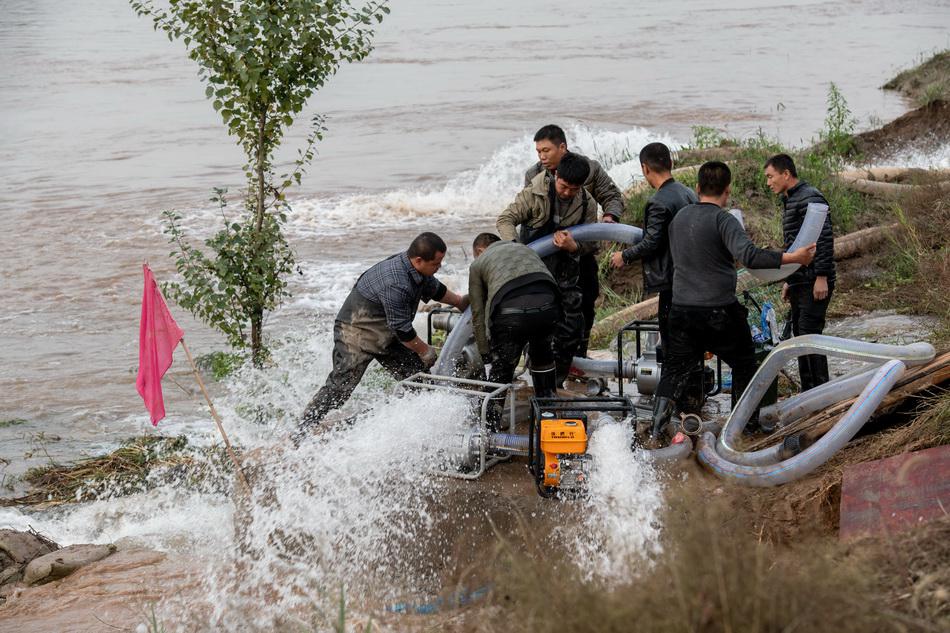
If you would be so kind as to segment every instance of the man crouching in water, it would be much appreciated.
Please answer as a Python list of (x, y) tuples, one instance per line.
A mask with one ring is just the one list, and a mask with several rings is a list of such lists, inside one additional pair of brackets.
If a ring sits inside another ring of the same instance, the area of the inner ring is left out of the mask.
[[(536, 397), (556, 397), (556, 382), (553, 346), (555, 329), (560, 316), (560, 303), (557, 283), (542, 260), (530, 247), (514, 242), (502, 242), (498, 235), (483, 232), (475, 238), (473, 245), (474, 262), (469, 268), (469, 295), (472, 312), (472, 324), (477, 346), (486, 365), (490, 365), (488, 380), (495, 383), (510, 383), (523, 350), (527, 344), (530, 363), (530, 372)], [(503, 397), (489, 409), (488, 423), (494, 430), (498, 430)]]
[(468, 307), (468, 299), (449, 290), (434, 275), (440, 268), (447, 248), (445, 243), (437, 234), (426, 232), (416, 237), (405, 252), (397, 253), (371, 267), (360, 276), (336, 317), (334, 328), (333, 368), (324, 385), (307, 406), (292, 440), (297, 444), (321, 421), (328, 412), (341, 406), (349, 399), (371, 361), (375, 359), (398, 381), (431, 367), (437, 359), (437, 352), (418, 336), (412, 324), (420, 302), (434, 300), (450, 304), (463, 311)]

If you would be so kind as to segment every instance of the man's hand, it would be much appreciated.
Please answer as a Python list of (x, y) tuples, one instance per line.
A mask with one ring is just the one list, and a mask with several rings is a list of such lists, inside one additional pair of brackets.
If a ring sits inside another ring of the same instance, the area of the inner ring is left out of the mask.
[(612, 215), (608, 214), (604, 214), (602, 220), (602, 222), (606, 223), (610, 223), (613, 224), (618, 223), (618, 220)]
[(816, 301), (820, 301), (826, 299), (829, 293), (828, 289), (827, 276), (817, 276), (813, 288), (813, 296)]
[(788, 263), (798, 264), (805, 266), (809, 265), (814, 259), (816, 251), (816, 243), (811, 244), (787, 253), (783, 253), (782, 264), (790, 264)]
[(430, 368), (437, 362), (438, 355), (434, 347), (428, 345), (427, 348), (423, 354), (420, 354), (420, 357), (426, 369)]
[(571, 234), (565, 230), (555, 231), (553, 238), (553, 242), (556, 247), (567, 252), (572, 253), (576, 252), (578, 249), (578, 245)]
[(611, 255), (610, 262), (612, 267), (618, 269), (622, 268), (625, 264), (621, 251), (617, 251)]
[(781, 298), (783, 302), (790, 303), (789, 292), (789, 287), (788, 283), (784, 283), (781, 290)]

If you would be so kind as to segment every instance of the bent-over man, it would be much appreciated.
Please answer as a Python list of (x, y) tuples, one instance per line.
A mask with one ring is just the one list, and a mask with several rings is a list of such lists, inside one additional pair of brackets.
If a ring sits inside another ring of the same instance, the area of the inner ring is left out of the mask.
[[(562, 157), (569, 151), (565, 133), (558, 125), (546, 125), (537, 131), (533, 138), (539, 161), (525, 171), (525, 187), (529, 187), (532, 181), (538, 174), (545, 173), (548, 178), (553, 178)], [(598, 162), (576, 153), (588, 162), (590, 170), (584, 184), (585, 191), (600, 205), (603, 212), (603, 222), (619, 222), (625, 207), (621, 191)], [(598, 270), (595, 254), (591, 252), (582, 256), (580, 260), (580, 282), (582, 293), (582, 311), (585, 321), (582, 337), (576, 356), (586, 356), (589, 339), (595, 316), (595, 303), (600, 293)]]
[(464, 311), (468, 299), (449, 290), (434, 275), (440, 268), (447, 248), (445, 243), (437, 234), (426, 232), (417, 236), (406, 251), (393, 255), (371, 267), (360, 276), (337, 315), (334, 328), (333, 368), (324, 385), (306, 407), (294, 439), (298, 443), (313, 426), (317, 425), (329, 411), (342, 406), (350, 397), (372, 360), (376, 360), (394, 377), (401, 380), (432, 366), (437, 358), (436, 351), (418, 336), (413, 325), (419, 302), (434, 300), (450, 304)]
[(501, 241), (497, 235), (482, 232), (473, 241), (473, 253), (475, 260), (469, 269), (469, 295), (473, 328), (478, 349), (486, 363), (491, 365), (488, 380), (497, 383), (510, 383), (523, 350), (528, 346), (529, 368), (536, 397), (552, 397), (556, 395), (553, 345), (555, 328), (560, 315), (560, 304), (557, 285), (549, 270), (534, 251), (523, 244)]
[(589, 162), (581, 156), (567, 152), (560, 160), (554, 178), (548, 178), (545, 172), (539, 173), (498, 218), (496, 226), (502, 239), (526, 244), (552, 234), (554, 245), (560, 250), (542, 259), (559, 286), (562, 310), (555, 334), (555, 359), (557, 370), (557, 386), (562, 385), (568, 374), (574, 357), (581, 345), (585, 324), (582, 308), (582, 292), (580, 282), (580, 257), (595, 252), (596, 244), (576, 242), (566, 228), (597, 221), (596, 203), (583, 188), (590, 171)]

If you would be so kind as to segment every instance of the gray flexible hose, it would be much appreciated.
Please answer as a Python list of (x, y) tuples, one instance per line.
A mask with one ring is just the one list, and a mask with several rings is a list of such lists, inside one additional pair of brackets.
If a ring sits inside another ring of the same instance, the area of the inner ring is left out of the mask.
[(717, 439), (710, 433), (705, 433), (700, 437), (698, 455), (699, 461), (720, 477), (744, 485), (759, 487), (774, 486), (796, 480), (822, 465), (835, 453), (847, 444), (861, 428), (906, 370), (904, 363), (898, 360), (891, 360), (880, 367), (848, 411), (829, 432), (814, 444), (799, 454), (777, 463), (762, 465), (739, 464), (731, 461), (718, 452)]
[[(819, 203), (808, 203), (805, 216), (800, 229), (794, 241), (787, 250), (787, 253), (817, 242), (824, 224), (828, 211), (828, 205)], [(785, 264), (777, 269), (748, 269), (749, 273), (760, 280), (767, 282), (774, 282), (784, 279), (800, 268), (800, 264)]]
[(577, 370), (582, 375), (594, 375), (609, 376), (625, 378), (635, 378), (636, 364), (626, 360), (623, 364), (623, 375), (618, 377), (618, 362), (614, 360), (593, 359), (580, 357), (574, 357), (572, 364), (573, 369)]
[(684, 436), (684, 441), (666, 446), (658, 449), (638, 449), (634, 454), (645, 456), (655, 465), (662, 465), (680, 461), (686, 459), (691, 455), (693, 447), (693, 442), (688, 436)]
[(760, 421), (774, 424), (779, 428), (786, 426), (792, 421), (805, 417), (841, 401), (858, 395), (871, 378), (876, 370), (878, 365), (874, 367), (849, 375), (841, 377), (803, 392), (774, 404), (761, 408), (759, 416)]
[(932, 345), (922, 342), (905, 345), (885, 345), (822, 335), (803, 335), (783, 342), (776, 346), (758, 369), (726, 421), (717, 441), (717, 451), (722, 457), (738, 464), (761, 465), (775, 463), (782, 458), (783, 445), (778, 445), (757, 451), (746, 452), (735, 448), (750, 417), (778, 372), (788, 361), (805, 354), (820, 354), (876, 363), (893, 359), (900, 360), (909, 365), (923, 364), (933, 359), (935, 351)]
[[(464, 371), (463, 365), (467, 365), (462, 356), (463, 349), (469, 344), (473, 337), (470, 308), (466, 310), (455, 324), (447, 337), (438, 360), (430, 371), (436, 375), (458, 375)], [(565, 229), (579, 242), (608, 241), (634, 245), (642, 239), (642, 230), (625, 224), (604, 223), (578, 225)], [(528, 245), (542, 257), (552, 254), (559, 249), (553, 244), (553, 236), (549, 236), (536, 240)], [(468, 359), (476, 362), (481, 359)], [(479, 355), (469, 353), (470, 357)], [(477, 369), (469, 366), (470, 370)]]

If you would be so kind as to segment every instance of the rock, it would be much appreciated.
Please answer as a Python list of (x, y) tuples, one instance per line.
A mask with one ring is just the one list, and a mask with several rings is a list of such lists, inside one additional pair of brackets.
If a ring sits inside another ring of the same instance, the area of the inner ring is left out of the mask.
[(27, 532), (8, 529), (1, 529), (0, 534), (0, 569), (4, 569), (12, 564), (23, 565), (38, 557), (57, 550), (58, 546), (51, 541), (33, 532)]
[(24, 572), (22, 583), (28, 586), (47, 583), (67, 576), (83, 566), (100, 560), (110, 555), (116, 551), (116, 547), (112, 544), (102, 545), (82, 544), (69, 546), (34, 559), (28, 564)]

